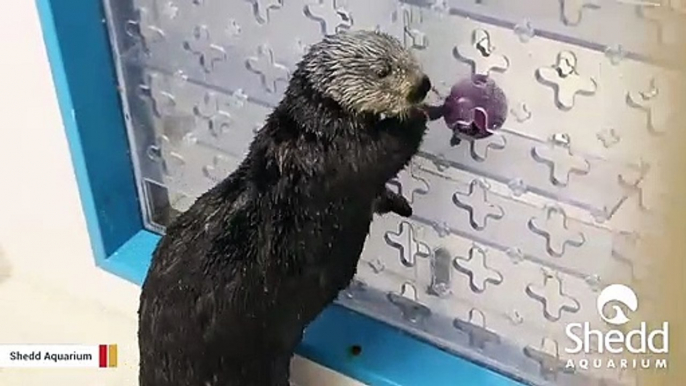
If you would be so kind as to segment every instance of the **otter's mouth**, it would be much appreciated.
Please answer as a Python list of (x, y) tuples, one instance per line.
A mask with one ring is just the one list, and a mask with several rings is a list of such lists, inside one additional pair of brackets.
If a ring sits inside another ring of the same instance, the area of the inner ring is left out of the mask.
[(430, 79), (424, 74), (417, 83), (411, 90), (407, 97), (408, 102), (412, 104), (417, 104), (422, 102), (426, 97), (429, 91), (431, 90), (432, 86)]

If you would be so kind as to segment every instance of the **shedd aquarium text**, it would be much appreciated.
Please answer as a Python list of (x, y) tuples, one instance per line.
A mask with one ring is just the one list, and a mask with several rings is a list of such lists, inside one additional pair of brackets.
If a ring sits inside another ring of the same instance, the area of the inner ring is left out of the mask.
[[(590, 322), (567, 324), (565, 331), (573, 346), (565, 348), (565, 353), (574, 355), (585, 354), (587, 356), (567, 360), (565, 367), (586, 369), (593, 368), (646, 369), (664, 369), (668, 368), (669, 336), (669, 323), (664, 321), (659, 328), (649, 329), (646, 321), (641, 321), (636, 329), (610, 329), (605, 332), (591, 328)], [(596, 307), (601, 319), (609, 325), (616, 326), (626, 325), (629, 321), (628, 315), (617, 305), (613, 305), (614, 315), (610, 317), (604, 313), (605, 306), (611, 303), (620, 303), (633, 312), (638, 309), (638, 298), (635, 292), (630, 287), (620, 284), (614, 284), (605, 287), (597, 298)], [(619, 355), (615, 357), (608, 357), (598, 358), (597, 356), (605, 353)], [(626, 353), (635, 354), (630, 358), (626, 358)]]
[[(595, 330), (590, 327), (590, 322), (568, 324), (566, 328), (566, 334), (575, 345), (569, 348), (565, 348), (565, 352), (569, 354), (590, 354), (594, 353), (601, 354), (605, 353), (620, 354), (627, 352), (634, 354), (668, 354), (668, 340), (669, 324), (664, 322), (661, 328), (648, 331), (647, 322), (641, 322), (639, 328), (625, 333), (617, 329), (610, 330), (605, 333), (599, 330)], [(582, 358), (577, 360), (569, 359), (564, 367), (585, 369), (594, 368), (646, 369), (655, 368), (667, 368), (668, 362), (666, 358), (637, 358), (630, 359), (611, 358), (603, 359), (592, 359)]]

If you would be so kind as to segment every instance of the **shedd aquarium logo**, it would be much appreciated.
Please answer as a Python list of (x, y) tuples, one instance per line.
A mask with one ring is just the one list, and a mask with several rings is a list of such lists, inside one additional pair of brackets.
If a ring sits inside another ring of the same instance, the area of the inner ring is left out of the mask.
[[(567, 360), (565, 367), (586, 369), (593, 368), (602, 368), (655, 369), (667, 368), (668, 362), (666, 358), (669, 343), (668, 334), (669, 326), (668, 322), (663, 322), (661, 328), (649, 330), (646, 322), (640, 322), (638, 328), (629, 331), (617, 329), (611, 329), (605, 332), (592, 329), (589, 322), (582, 323), (571, 323), (566, 326), (566, 334), (573, 343), (572, 347), (564, 348), (567, 354), (617, 354), (617, 359), (611, 356), (591, 359), (583, 357)], [(613, 304), (611, 318), (605, 312), (605, 306), (612, 302), (620, 303), (634, 313), (638, 308), (638, 297), (632, 289), (624, 285), (618, 284), (606, 286), (599, 295), (596, 302), (597, 311), (602, 319), (611, 326), (623, 326), (630, 320), (619, 305)], [(621, 355), (627, 353), (636, 354), (632, 356)]]

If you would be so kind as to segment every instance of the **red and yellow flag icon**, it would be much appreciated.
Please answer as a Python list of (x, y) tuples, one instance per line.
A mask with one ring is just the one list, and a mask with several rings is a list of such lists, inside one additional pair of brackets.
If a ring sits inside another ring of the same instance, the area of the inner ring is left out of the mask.
[(118, 352), (116, 343), (112, 345), (99, 345), (99, 368), (110, 367), (117, 367), (117, 356)]

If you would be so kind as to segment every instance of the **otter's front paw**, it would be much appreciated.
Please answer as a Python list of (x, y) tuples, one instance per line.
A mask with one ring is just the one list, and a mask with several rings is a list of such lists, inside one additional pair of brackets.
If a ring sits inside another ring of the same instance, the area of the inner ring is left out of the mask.
[(391, 212), (393, 212), (403, 217), (408, 217), (412, 216), (413, 212), (412, 208), (407, 200), (401, 195), (394, 192), (387, 188), (377, 197), (374, 203), (374, 211), (379, 214), (385, 214)]
[(424, 125), (430, 120), (431, 116), (431, 112), (424, 106), (417, 106), (419, 107), (414, 107), (409, 110), (408, 122), (410, 122), (416, 125)]
[(433, 121), (443, 117), (446, 113), (446, 109), (444, 105), (424, 105), (422, 108), (426, 114), (428, 118), (429, 121)]

